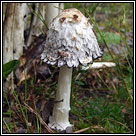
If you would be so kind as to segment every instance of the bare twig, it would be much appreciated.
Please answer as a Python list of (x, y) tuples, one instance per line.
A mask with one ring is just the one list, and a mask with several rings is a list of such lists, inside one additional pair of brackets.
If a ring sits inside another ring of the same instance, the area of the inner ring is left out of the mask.
[(83, 129), (73, 132), (74, 133), (80, 133), (85, 131), (91, 128), (89, 127)]
[(94, 126), (92, 127), (88, 127), (74, 132), (72, 133), (80, 133), (86, 131), (90, 129), (97, 129), (102, 130), (106, 132), (104, 128), (100, 126)]
[(82, 70), (95, 69), (103, 68), (108, 67), (115, 67), (117, 65), (113, 62), (92, 62), (94, 63), (90, 65), (85, 67), (86, 66), (82, 66)]
[(29, 106), (24, 102), (24, 104), (28, 110), (36, 115), (38, 115), (36, 116), (40, 119), (39, 120), (44, 127), (46, 128), (49, 133), (54, 133), (54, 131), (49, 128), (47, 124), (43, 121), (42, 117), (37, 113)]

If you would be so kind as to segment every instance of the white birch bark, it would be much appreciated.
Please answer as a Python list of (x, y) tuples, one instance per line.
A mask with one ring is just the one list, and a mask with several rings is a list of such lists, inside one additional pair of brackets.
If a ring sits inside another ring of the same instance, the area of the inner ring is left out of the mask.
[(8, 3), (7, 6), (5, 17), (3, 28), (3, 64), (4, 64), (12, 60), (13, 60), (13, 30), (14, 18), (13, 14), (14, 16), (15, 3)]
[(13, 31), (13, 52), (14, 50), (13, 54), (13, 58), (15, 59), (19, 59), (22, 54), (23, 54), (24, 38), (24, 20), (25, 10), (26, 4), (24, 3), (16, 3), (15, 5), (14, 16), (14, 20), (13, 24), (14, 22), (13, 26), (14, 24)]
[[(24, 40), (24, 20), (23, 22), (24, 14), (24, 9), (26, 5), (27, 4), (21, 3), (10, 3), (8, 4), (7, 5), (7, 9), (5, 18), (4, 22), (3, 35), (3, 64), (8, 62), (14, 59), (19, 59), (23, 52)], [(14, 55), (13, 53), (14, 51)]]
[[(24, 20), (23, 22), (24, 14), (24, 7), (27, 5), (23, 3), (8, 3), (6, 9), (6, 11), (3, 28), (3, 64), (4, 64), (10, 61), (15, 59), (19, 59), (23, 52), (24, 38)], [(14, 88), (13, 72), (8, 76), (7, 81), (6, 83), (5, 81), (5, 85), (8, 87)]]
[[(14, 3), (8, 3), (6, 9), (5, 17), (3, 27), (3, 64), (4, 64), (12, 60), (13, 60), (13, 31), (14, 15), (13, 17), (14, 13), (15, 5)], [(2, 89), (4, 90), (2, 91), (7, 93), (8, 91), (7, 87), (8, 89), (9, 87), (13, 88), (13, 73), (12, 73), (8, 76), (7, 81), (8, 82), (4, 82), (4, 88), (6, 89)]]
[(46, 20), (48, 27), (50, 23), (51, 23), (52, 19), (58, 15), (59, 11), (59, 3), (47, 3), (46, 6)]
[(64, 3), (59, 3), (59, 14), (64, 8)]

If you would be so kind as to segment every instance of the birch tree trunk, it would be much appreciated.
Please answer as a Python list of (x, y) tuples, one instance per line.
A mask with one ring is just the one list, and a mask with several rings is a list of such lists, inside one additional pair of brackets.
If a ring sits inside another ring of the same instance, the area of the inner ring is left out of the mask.
[(19, 59), (22, 54), (23, 54), (24, 38), (24, 20), (25, 10), (26, 4), (24, 3), (16, 3), (15, 6), (14, 15), (13, 34), (13, 58), (15, 59)]
[(59, 14), (64, 8), (64, 3), (59, 3)]
[(24, 3), (8, 3), (7, 6), (5, 18), (3, 28), (3, 63), (5, 63), (14, 59), (19, 59), (23, 52), (24, 40), (24, 20), (25, 9), (24, 11), (26, 4)]
[[(14, 18), (13, 13), (14, 15), (15, 4), (13, 3), (8, 3), (6, 9), (5, 17), (3, 27), (3, 64), (4, 64), (12, 60), (13, 60), (13, 23)], [(10, 86), (13, 88), (13, 73), (12, 73), (8, 76), (7, 81), (9, 81), (4, 83), (4, 88), (6, 88), (2, 90), (5, 92), (8, 92), (7, 88)]]
[(59, 11), (59, 3), (47, 3), (46, 6), (46, 20), (48, 27), (50, 23), (51, 23), (52, 19), (58, 15)]
[[(6, 8), (6, 12), (3, 27), (3, 64), (4, 64), (10, 61), (15, 59), (19, 59), (19, 57), (23, 54), (24, 36), (24, 19), (23, 21), (24, 15), (24, 9), (26, 5), (25, 3), (8, 3)], [(11, 73), (7, 79), (7, 82), (5, 84), (9, 83), (8, 84), (8, 86), (14, 88), (13, 75), (13, 73)]]
[(3, 64), (7, 63), (8, 61), (13, 60), (13, 25), (14, 15), (15, 3), (8, 3), (7, 6), (6, 11), (5, 18), (3, 26)]

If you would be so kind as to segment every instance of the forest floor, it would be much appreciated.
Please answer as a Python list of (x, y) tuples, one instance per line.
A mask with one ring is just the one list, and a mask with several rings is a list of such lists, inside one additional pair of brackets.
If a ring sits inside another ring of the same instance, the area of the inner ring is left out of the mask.
[[(82, 70), (81, 67), (73, 70), (71, 93), (71, 100), (70, 121), (73, 126), (73, 133), (133, 133), (134, 130), (133, 125), (134, 125), (133, 118), (133, 110), (134, 106), (133, 101), (133, 67), (128, 63), (131, 58), (127, 56), (130, 52), (128, 50), (128, 46), (133, 48), (133, 3), (93, 3), (89, 4), (85, 3), (84, 4), (78, 3), (65, 3), (65, 8), (73, 7), (81, 10), (85, 16), (90, 18), (91, 23), (94, 23), (94, 30), (97, 35), (98, 41), (100, 45), (104, 50), (104, 54), (101, 61), (105, 61), (114, 62), (117, 64), (115, 67), (107, 68)], [(12, 94), (9, 88), (9, 93), (3, 93), (3, 133), (49, 133), (50, 129), (46, 125), (52, 109), (54, 102), (55, 94), (57, 87), (57, 82), (59, 70), (57, 67), (48, 66), (41, 71), (45, 75), (44, 77), (38, 73), (23, 81), (20, 85), (15, 87), (15, 88)], [(47, 116), (43, 117), (42, 113)]]

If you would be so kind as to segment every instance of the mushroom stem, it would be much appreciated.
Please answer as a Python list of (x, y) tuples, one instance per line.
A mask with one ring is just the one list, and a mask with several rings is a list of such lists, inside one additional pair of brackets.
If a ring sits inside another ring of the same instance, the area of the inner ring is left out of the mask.
[(58, 102), (54, 104), (53, 113), (53, 114), (49, 119), (49, 123), (48, 125), (52, 128), (59, 130), (67, 130), (65, 129), (69, 126), (72, 126), (69, 121), (70, 102), (71, 83), (72, 75), (72, 68), (67, 68), (66, 66), (62, 66), (64, 67), (61, 67), (59, 73), (58, 86), (56, 96), (56, 101), (58, 101), (63, 100), (60, 102)]

